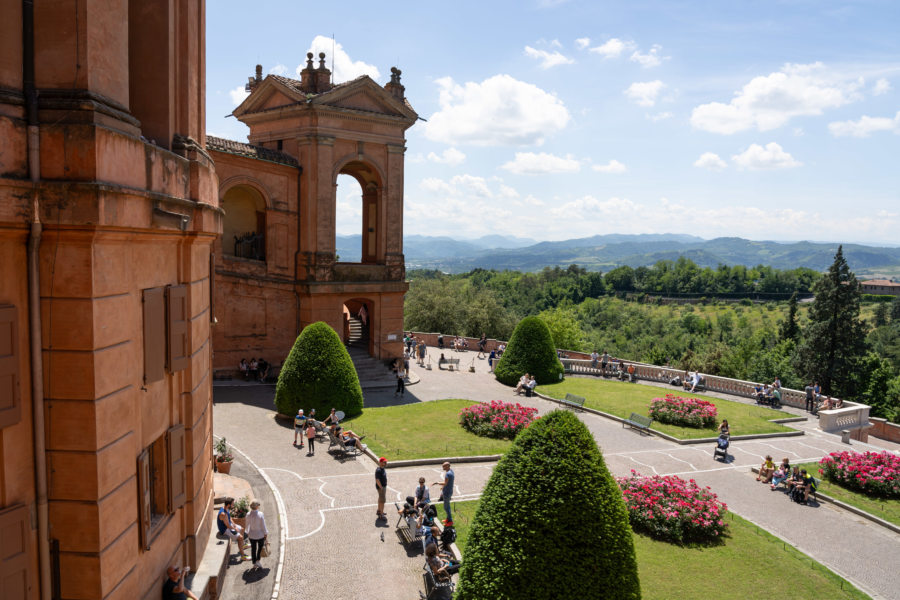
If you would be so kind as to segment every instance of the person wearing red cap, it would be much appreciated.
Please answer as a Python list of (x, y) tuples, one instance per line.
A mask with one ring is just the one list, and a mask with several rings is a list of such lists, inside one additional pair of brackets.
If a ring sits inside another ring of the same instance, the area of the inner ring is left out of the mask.
[(386, 499), (387, 480), (386, 471), (387, 460), (384, 456), (379, 459), (379, 465), (375, 471), (375, 483), (378, 496), (378, 501), (377, 514), (379, 519), (386, 518), (384, 511), (384, 507)]

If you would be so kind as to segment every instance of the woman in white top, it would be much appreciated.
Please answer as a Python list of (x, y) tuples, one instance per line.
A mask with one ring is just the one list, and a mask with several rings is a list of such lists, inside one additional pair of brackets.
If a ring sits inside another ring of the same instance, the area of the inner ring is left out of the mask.
[(260, 558), (260, 553), (263, 546), (265, 544), (268, 533), (265, 520), (263, 513), (259, 510), (260, 504), (258, 501), (253, 501), (250, 505), (251, 510), (246, 517), (246, 532), (251, 544), (251, 557), (254, 569), (261, 569)]

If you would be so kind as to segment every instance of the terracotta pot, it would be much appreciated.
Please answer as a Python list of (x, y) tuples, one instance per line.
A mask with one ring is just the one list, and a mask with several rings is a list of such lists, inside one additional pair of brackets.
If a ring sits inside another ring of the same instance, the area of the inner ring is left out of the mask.
[(245, 530), (246, 528), (246, 517), (232, 517), (232, 521), (243, 529)]
[(217, 458), (216, 461), (217, 472), (224, 474), (229, 474), (230, 472), (233, 461), (222, 461)]

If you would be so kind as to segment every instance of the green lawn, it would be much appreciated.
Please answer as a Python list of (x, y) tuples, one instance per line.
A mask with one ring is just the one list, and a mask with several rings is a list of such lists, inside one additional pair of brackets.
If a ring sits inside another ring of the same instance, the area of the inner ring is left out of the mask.
[[(643, 600), (682, 598), (735, 599), (755, 599), (766, 600), (777, 597), (831, 599), (868, 597), (828, 569), (779, 539), (759, 529), (748, 521), (729, 513), (729, 535), (721, 545), (706, 547), (682, 547), (635, 533), (634, 539), (642, 590)], [(457, 543), (463, 553), (470, 524), (480, 501), (455, 502), (453, 511), (457, 534)], [(791, 591), (785, 588), (790, 583)]]
[(346, 421), (341, 424), (358, 434), (367, 436), (364, 441), (374, 453), (392, 460), (454, 456), (467, 456), (504, 454), (512, 441), (477, 436), (463, 429), (459, 424), (459, 413), (463, 408), (477, 403), (470, 400), (450, 399), (382, 408), (366, 408), (361, 416)]
[[(650, 403), (654, 398), (663, 397), (668, 392), (704, 399), (713, 402), (717, 407), (719, 423), (723, 418), (729, 420), (731, 435), (745, 435), (791, 431), (789, 427), (768, 421), (772, 419), (791, 417), (788, 413), (767, 408), (739, 403), (701, 395), (683, 393), (674, 387), (670, 390), (624, 382), (576, 377), (568, 377), (561, 382), (539, 386), (538, 390), (543, 394), (556, 398), (563, 398), (569, 393), (585, 397), (587, 407), (624, 418), (629, 417), (632, 412), (648, 416)], [(652, 428), (680, 439), (716, 437), (717, 429), (698, 429), (654, 422)]]
[(818, 490), (831, 497), (865, 511), (875, 516), (900, 526), (900, 499), (885, 499), (872, 497), (831, 482), (823, 478), (817, 462), (799, 464), (800, 468), (805, 469), (820, 481)]

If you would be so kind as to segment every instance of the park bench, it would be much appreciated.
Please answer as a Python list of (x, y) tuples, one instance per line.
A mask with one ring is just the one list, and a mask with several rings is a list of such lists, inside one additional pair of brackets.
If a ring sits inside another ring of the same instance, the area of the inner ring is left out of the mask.
[(636, 413), (632, 412), (629, 418), (623, 421), (623, 429), (626, 424), (643, 432), (648, 432), (653, 419)]
[(450, 371), (459, 370), (459, 366), (460, 360), (459, 358), (451, 358), (447, 359), (448, 370)]
[(426, 562), (423, 568), (424, 570), (423, 577), (425, 588), (425, 595), (420, 594), (420, 599), (431, 600), (451, 600), (455, 586), (452, 581), (438, 581), (431, 570), (427, 562)]
[(585, 398), (580, 396), (575, 395), (570, 393), (567, 393), (564, 399), (559, 400), (560, 404), (566, 407), (575, 409), (575, 408), (583, 410), (583, 407), (585, 402)]
[[(420, 528), (411, 528), (409, 521), (403, 514), (400, 514), (398, 521), (395, 527), (398, 534), (402, 539), (404, 543), (408, 545), (418, 541), (420, 543), (424, 536), (420, 532)], [(398, 513), (401, 512), (396, 502), (395, 505), (398, 509)]]
[(330, 431), (321, 421), (315, 420), (313, 421), (316, 434), (316, 439), (320, 438), (324, 439), (330, 432)]

